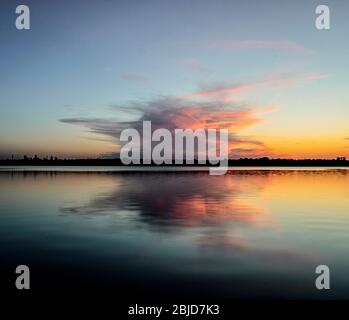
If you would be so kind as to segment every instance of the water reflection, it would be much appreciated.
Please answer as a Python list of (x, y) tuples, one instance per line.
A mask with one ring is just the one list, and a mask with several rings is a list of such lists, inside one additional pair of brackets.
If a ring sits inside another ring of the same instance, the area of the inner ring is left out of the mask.
[[(314, 267), (322, 263), (333, 266), (336, 275), (333, 279), (334, 296), (349, 297), (349, 282), (346, 275), (349, 265), (347, 253), (349, 249), (349, 175), (347, 170), (315, 171), (244, 170), (230, 172), (224, 176), (210, 176), (206, 173), (194, 172), (159, 173), (37, 172), (0, 172), (0, 238), (2, 245), (0, 256), (10, 267), (24, 261), (39, 268), (47, 267), (47, 278), (43, 277), (41, 284), (43, 288), (54, 269), (59, 265), (57, 285), (65, 281), (71, 285), (71, 273), (78, 278), (81, 270), (85, 270), (85, 277), (78, 283), (100, 286), (129, 289), (131, 284), (147, 293), (151, 290), (159, 295), (168, 294), (182, 295), (186, 291), (189, 296), (254, 297), (278, 297), (285, 296), (295, 298), (312, 297), (320, 293), (314, 291)], [(72, 271), (72, 264), (77, 272)]]
[(115, 183), (111, 192), (95, 194), (95, 198), (85, 205), (61, 208), (65, 212), (94, 215), (105, 214), (116, 214), (125, 210), (139, 213), (139, 219), (145, 222), (153, 224), (174, 224), (184, 226), (194, 226), (218, 224), (228, 221), (251, 223), (258, 220), (261, 215), (265, 214), (265, 210), (247, 197), (241, 197), (242, 194), (255, 193), (264, 188), (265, 180), (256, 178), (253, 185), (244, 183), (244, 176), (234, 176), (218, 177), (210, 176), (206, 173), (193, 173), (189, 175), (185, 173), (163, 173), (159, 174), (138, 174), (115, 176), (113, 178)]
[[(181, 234), (182, 237), (187, 237), (189, 242), (194, 242), (201, 247), (214, 247), (221, 251), (246, 249), (248, 243), (239, 233), (239, 229), (247, 225), (272, 224), (267, 218), (267, 211), (261, 206), (253, 202), (254, 195), (264, 189), (265, 179), (260, 179), (255, 175), (253, 186), (247, 181), (248, 175), (210, 176), (206, 173), (176, 173), (144, 174), (135, 173), (122, 175), (110, 175), (114, 183), (110, 191), (98, 193), (86, 204), (75, 206), (69, 206), (62, 208), (62, 212), (90, 216), (96, 216), (107, 215), (113, 218), (113, 227), (116, 233), (120, 229), (126, 229), (132, 230), (146, 226), (154, 232), (161, 232)], [(125, 221), (129, 222), (125, 227)]]

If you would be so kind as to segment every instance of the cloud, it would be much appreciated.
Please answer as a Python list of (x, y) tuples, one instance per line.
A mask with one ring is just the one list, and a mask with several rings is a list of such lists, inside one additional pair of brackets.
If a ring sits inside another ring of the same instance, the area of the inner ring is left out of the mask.
[(295, 75), (289, 75), (289, 74), (276, 77), (271, 77), (267, 78), (257, 81), (246, 83), (226, 84), (220, 83), (212, 84), (201, 86), (201, 89), (198, 91), (185, 96), (190, 99), (197, 98), (202, 98), (207, 99), (212, 98), (217, 99), (224, 102), (228, 102), (233, 100), (239, 97), (240, 95), (248, 93), (253, 90), (262, 89), (277, 89), (293, 85), (304, 82), (308, 82), (320, 79), (326, 78), (327, 75), (318, 74), (314, 72), (307, 73)]
[(123, 123), (119, 121), (110, 119), (87, 118), (64, 118), (59, 120), (60, 122), (69, 124), (76, 125), (83, 127), (88, 128), (90, 132), (111, 137), (117, 139), (118, 139), (121, 131), (125, 128), (127, 128), (127, 122), (123, 127)]
[[(135, 103), (130, 103), (127, 108), (133, 116), (134, 110), (141, 111), (141, 117), (135, 120), (125, 121), (120, 121), (112, 119), (80, 118), (65, 118), (60, 120), (61, 122), (80, 126), (87, 128), (92, 133), (112, 137), (119, 147), (119, 137), (122, 130), (128, 128), (133, 128), (142, 133), (142, 122), (149, 119), (152, 123), (152, 129), (165, 128), (173, 132), (178, 128), (189, 128), (194, 130), (199, 128), (210, 129), (228, 129), (231, 143), (230, 148), (247, 145), (252, 146), (256, 149), (266, 150), (264, 144), (260, 141), (238, 136), (239, 132), (243, 129), (258, 123), (261, 119), (256, 111), (248, 108), (243, 108), (230, 104), (199, 102), (188, 102), (187, 100), (175, 97), (162, 97), (151, 101)], [(115, 112), (119, 107), (114, 107)]]
[(234, 84), (210, 84), (200, 87), (196, 92), (183, 96), (162, 96), (144, 101), (132, 101), (122, 105), (113, 106), (116, 115), (123, 114), (122, 119), (129, 119), (122, 121), (116, 118), (103, 119), (95, 118), (66, 118), (59, 120), (62, 122), (87, 128), (92, 133), (112, 138), (115, 143), (117, 152), (120, 147), (119, 137), (122, 129), (133, 128), (141, 133), (143, 122), (148, 120), (152, 122), (152, 129), (165, 128), (173, 132), (176, 128), (189, 129), (229, 129), (230, 157), (244, 156), (265, 156), (272, 155), (272, 151), (261, 141), (253, 137), (247, 137), (241, 134), (242, 130), (250, 127), (262, 121), (264, 114), (275, 110), (279, 106), (269, 105), (258, 105), (240, 101), (239, 97), (240, 93), (247, 93), (258, 88), (273, 89), (287, 86), (302, 81), (309, 81), (322, 77), (313, 73), (308, 74), (283, 76), (276, 78), (270, 78), (248, 83)]

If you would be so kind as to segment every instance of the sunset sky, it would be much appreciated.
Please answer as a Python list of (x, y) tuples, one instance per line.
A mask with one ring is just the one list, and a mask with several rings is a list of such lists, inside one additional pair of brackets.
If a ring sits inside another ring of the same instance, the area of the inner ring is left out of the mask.
[[(348, 20), (349, 2), (344, 0), (320, 1), (262, 1), (204, 0), (112, 1), (52, 1), (29, 0), (19, 3), (7, 0), (0, 3), (0, 157), (31, 155), (69, 157), (95, 157), (118, 153), (120, 146), (118, 140), (121, 128), (138, 126), (141, 120), (151, 120), (159, 126), (169, 128), (228, 128), (230, 135), (230, 154), (233, 158), (266, 156), (273, 157), (317, 158), (349, 157), (349, 62)], [(15, 26), (15, 7), (23, 2), (31, 9), (31, 30), (17, 30)], [(315, 7), (320, 4), (328, 4), (331, 11), (331, 29), (319, 31), (315, 27)]]

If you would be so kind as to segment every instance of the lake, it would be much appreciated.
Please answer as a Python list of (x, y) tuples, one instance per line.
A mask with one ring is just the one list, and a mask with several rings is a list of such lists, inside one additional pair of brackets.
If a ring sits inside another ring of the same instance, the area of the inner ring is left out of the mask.
[[(193, 300), (270, 299), (349, 299), (349, 170), (317, 168), (248, 168), (235, 168), (223, 176), (211, 176), (205, 171), (145, 172), (90, 168), (0, 168), (0, 250), (2, 291), (14, 292), (15, 266), (25, 264), (31, 269), (31, 291), (42, 293), (53, 291), (86, 292), (123, 292), (123, 297), (133, 301), (182, 298), (187, 301)], [(331, 290), (317, 290), (315, 286), (315, 267), (326, 264), (330, 269)]]

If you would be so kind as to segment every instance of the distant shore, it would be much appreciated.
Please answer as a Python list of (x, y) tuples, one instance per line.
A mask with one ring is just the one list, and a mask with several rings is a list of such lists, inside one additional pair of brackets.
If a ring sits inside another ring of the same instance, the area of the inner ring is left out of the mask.
[[(256, 159), (245, 158), (241, 159), (230, 159), (228, 162), (229, 167), (249, 167), (254, 166), (292, 167), (349, 167), (349, 161), (344, 158), (332, 159), (278, 159), (260, 158)], [(125, 166), (120, 159), (51, 159), (29, 158), (27, 159), (14, 159), (0, 160), (0, 166)], [(173, 167), (199, 166), (213, 166), (210, 164), (198, 164), (196, 160), (193, 164), (175, 164), (173, 160), (173, 164), (164, 164), (160, 165), (152, 164), (132, 164), (127, 166), (160, 166), (165, 167), (169, 166)]]

